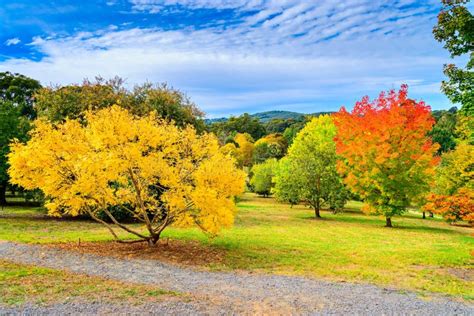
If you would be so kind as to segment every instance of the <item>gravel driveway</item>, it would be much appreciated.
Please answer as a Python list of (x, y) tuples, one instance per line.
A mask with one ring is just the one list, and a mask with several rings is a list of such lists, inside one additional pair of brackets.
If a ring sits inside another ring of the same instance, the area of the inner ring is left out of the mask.
[[(300, 277), (296, 277), (242, 273), (229, 273), (198, 271), (191, 269), (178, 267), (151, 260), (127, 260), (61, 251), (40, 246), (0, 242), (0, 258), (15, 262), (71, 271), (91, 275), (95, 275), (117, 280), (154, 285), (163, 289), (187, 293), (199, 298), (203, 298), (201, 302), (191, 303), (172, 303), (159, 306), (144, 306), (145, 310), (127, 310), (126, 307), (91, 305), (89, 311), (88, 304), (82, 304), (83, 310), (64, 304), (59, 304), (43, 309), (33, 306), (27, 306), (21, 311), (26, 314), (51, 313), (61, 314), (76, 313), (86, 313), (116, 314), (117, 309), (124, 313), (193, 314), (271, 313), (284, 314), (367, 314), (375, 315), (390, 314), (447, 315), (474, 315), (474, 305), (468, 305), (442, 298), (425, 301), (411, 293), (403, 294), (396, 291), (375, 286), (337, 282), (329, 282)], [(0, 313), (17, 313), (21, 310), (0, 308)]]

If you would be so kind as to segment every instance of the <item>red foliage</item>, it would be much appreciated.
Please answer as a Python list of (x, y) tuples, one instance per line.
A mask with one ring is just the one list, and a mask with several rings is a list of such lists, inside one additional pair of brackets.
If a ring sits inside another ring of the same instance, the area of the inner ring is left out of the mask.
[(462, 188), (456, 193), (452, 195), (444, 195), (430, 194), (428, 197), (428, 201), (423, 210), (442, 215), (447, 221), (452, 222), (462, 220), (474, 225), (474, 190), (466, 188)]
[(338, 153), (343, 159), (339, 164), (339, 171), (346, 176), (346, 184), (363, 197), (375, 208), (389, 216), (399, 213), (418, 195), (426, 192), (428, 185), (428, 180), (434, 171), (434, 167), (438, 162), (434, 155), (437, 147), (427, 135), (434, 123), (430, 108), (422, 101), (418, 102), (407, 97), (407, 86), (403, 85), (399, 91), (392, 90), (387, 93), (382, 92), (378, 98), (372, 101), (367, 97), (356, 103), (352, 112), (348, 112), (344, 107), (335, 115), (335, 123), (339, 131), (335, 139)]

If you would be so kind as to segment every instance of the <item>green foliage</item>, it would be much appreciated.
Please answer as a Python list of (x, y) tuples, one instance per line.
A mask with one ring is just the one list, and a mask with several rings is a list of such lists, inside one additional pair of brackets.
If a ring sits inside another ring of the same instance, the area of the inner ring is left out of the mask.
[(8, 172), (7, 174), (8, 166), (7, 156), (10, 151), (10, 142), (14, 139), (25, 140), (29, 126), (28, 121), (25, 117), (21, 116), (21, 109), (15, 105), (10, 101), (0, 101), (0, 205), (6, 204), (5, 194), (9, 179)]
[(284, 133), (283, 131), (283, 136), (286, 140), (289, 146), (290, 145), (292, 144), (294, 139), (299, 132), (303, 129), (307, 122), (305, 118), (305, 121), (301, 121), (294, 124), (285, 129)]
[(101, 109), (117, 104), (138, 116), (144, 116), (155, 110), (159, 116), (165, 119), (174, 121), (176, 125), (183, 127), (188, 124), (193, 125), (199, 132), (204, 130), (203, 114), (189, 98), (180, 91), (170, 88), (166, 84), (158, 85), (147, 83), (137, 86), (131, 91), (127, 91), (123, 86), (123, 80), (117, 77), (109, 80), (105, 80), (99, 77), (94, 81), (84, 80), (81, 85), (73, 85), (43, 88), (35, 95), (38, 114), (52, 121), (61, 121), (67, 118), (73, 119), (82, 117), (85, 111), (91, 109)]
[(252, 176), (250, 183), (252, 187), (254, 192), (260, 195), (267, 196), (271, 195), (271, 190), (273, 186), (272, 180), (276, 169), (278, 165), (278, 161), (275, 159), (270, 159), (262, 163), (254, 165), (251, 170)]
[(441, 164), (436, 168), (436, 185), (435, 189), (436, 193), (441, 194), (451, 195), (463, 188), (474, 190), (474, 145), (462, 142), (453, 151), (446, 153), (442, 156)]
[(247, 113), (246, 113), (238, 117), (230, 117), (229, 120), (215, 123), (210, 126), (210, 130), (216, 134), (222, 142), (230, 135), (234, 133), (247, 134), (251, 135), (254, 140), (258, 140), (265, 135), (265, 127), (260, 123), (259, 119), (253, 117)]
[(438, 119), (429, 134), (434, 142), (438, 143), (441, 146), (438, 150), (438, 154), (444, 153), (454, 149), (456, 146), (456, 125), (457, 121), (456, 116), (456, 112), (450, 111), (444, 111)]
[(443, 7), (438, 17), (438, 24), (434, 27), (433, 32), (435, 39), (444, 43), (444, 47), (450, 52), (452, 57), (460, 56), (466, 54), (470, 54), (470, 59), (464, 69), (457, 67), (453, 64), (445, 65), (444, 72), (449, 80), (442, 83), (442, 89), (452, 102), (458, 102), (462, 104), (461, 112), (465, 115), (474, 115), (474, 72), (471, 70), (474, 65), (474, 56), (473, 52), (474, 46), (474, 17), (466, 6), (469, 0), (442, 0)]
[(0, 72), (0, 205), (6, 204), (6, 200), (5, 195), (9, 178), (7, 172), (8, 167), (6, 156), (9, 152), (9, 144), (15, 138), (20, 140), (24, 140), (29, 127), (27, 120), (35, 118), (36, 114), (33, 105), (33, 95), (35, 91), (41, 87), (40, 82), (20, 74), (7, 72)]
[(320, 217), (319, 212), (323, 205), (327, 205), (331, 208), (336, 209), (341, 209), (349, 196), (336, 169), (337, 158), (334, 138), (336, 134), (336, 129), (330, 116), (325, 115), (315, 118), (305, 126), (297, 136), (289, 151), (288, 156), (281, 160), (280, 164), (275, 176), (275, 194), (279, 200), (287, 201), (293, 204), (302, 201), (310, 205), (315, 211), (316, 217)]
[(33, 96), (36, 91), (41, 88), (40, 83), (36, 80), (17, 73), (4, 72), (0, 72), (0, 101), (9, 101), (19, 108), (19, 112), (21, 116), (25, 116), (29, 118), (35, 118), (35, 111), (33, 107)]
[(288, 128), (293, 125), (298, 123), (304, 121), (304, 117), (302, 116), (301, 118), (297, 119), (273, 119), (267, 122), (265, 125), (266, 132), (267, 134), (282, 133)]
[(262, 163), (267, 160), (272, 158), (280, 159), (286, 154), (288, 146), (286, 140), (282, 135), (278, 134), (271, 134), (262, 138), (255, 143), (253, 154), (253, 163)]
[(166, 119), (171, 120), (177, 125), (181, 127), (188, 125), (192, 125), (197, 131), (202, 132), (206, 128), (203, 120), (204, 114), (185, 94), (178, 90), (171, 88), (165, 84), (158, 85), (154, 85), (147, 83), (135, 87), (131, 94), (127, 94), (127, 99), (123, 106), (136, 115), (143, 116), (147, 115), (152, 111), (156, 111), (159, 116)]

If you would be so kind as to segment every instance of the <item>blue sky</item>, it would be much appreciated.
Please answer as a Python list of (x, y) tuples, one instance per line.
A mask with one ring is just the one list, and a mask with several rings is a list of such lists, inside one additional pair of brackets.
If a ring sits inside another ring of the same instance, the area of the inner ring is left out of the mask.
[(452, 106), (439, 90), (442, 78), (442, 65), (450, 61), (448, 53), (433, 39), (431, 31), (439, 11), (439, 0), (196, 0), (118, 0), (76, 1), (66, 0), (44, 1), (22, 1), (0, 0), (0, 71), (19, 72), (38, 79), (45, 85), (76, 83), (84, 78), (122, 76), (129, 86), (146, 81), (165, 82), (185, 92), (210, 117), (270, 110), (288, 110), (308, 113), (320, 111), (338, 110), (342, 104), (349, 108), (364, 95), (376, 96), (380, 91), (398, 87), (403, 83), (409, 84), (411, 97), (424, 100), (436, 110)]

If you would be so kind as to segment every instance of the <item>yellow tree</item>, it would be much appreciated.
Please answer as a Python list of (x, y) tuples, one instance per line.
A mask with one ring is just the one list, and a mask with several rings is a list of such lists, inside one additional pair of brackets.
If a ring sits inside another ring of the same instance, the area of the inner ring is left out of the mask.
[[(147, 241), (151, 246), (157, 243), (163, 230), (171, 224), (186, 226), (195, 225), (207, 233), (217, 234), (222, 227), (230, 226), (233, 222), (235, 209), (234, 197), (243, 191), (245, 174), (234, 166), (234, 161), (220, 152), (216, 138), (211, 134), (198, 135), (192, 127), (181, 129), (166, 121), (157, 118), (155, 114), (140, 118), (132, 116), (128, 111), (116, 106), (94, 112), (86, 112), (84, 121), (68, 120), (59, 124), (51, 124), (42, 120), (37, 121), (35, 129), (31, 133), (31, 138), (26, 144), (14, 143), (9, 156), (11, 182), (29, 189), (41, 189), (50, 199), (46, 205), (51, 215), (59, 216), (66, 214), (74, 216), (85, 213), (108, 227), (115, 239), (121, 242), (136, 242), (119, 239), (116, 229), (120, 228), (138, 237), (138, 241)], [(144, 224), (144, 229), (135, 229), (116, 220), (108, 209), (113, 206), (119, 206), (127, 210), (138, 221)], [(110, 224), (96, 216), (102, 211), (110, 218)]]
[(474, 146), (466, 141), (462, 141), (455, 150), (445, 153), (442, 157), (441, 164), (437, 167), (435, 181), (432, 193), (428, 195), (426, 204), (423, 210), (442, 215), (447, 221), (453, 222), (463, 220), (474, 224)]
[(235, 153), (238, 164), (242, 167), (247, 167), (251, 166), (254, 148), (253, 140), (250, 134), (244, 133), (239, 133), (235, 136), (234, 141), (238, 146)]

